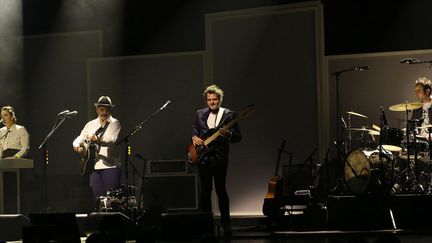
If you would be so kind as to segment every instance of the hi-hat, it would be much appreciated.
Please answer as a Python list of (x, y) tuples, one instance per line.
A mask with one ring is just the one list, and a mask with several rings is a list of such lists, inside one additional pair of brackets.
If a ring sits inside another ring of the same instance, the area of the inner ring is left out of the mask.
[(412, 102), (410, 103), (404, 103), (393, 105), (389, 107), (389, 110), (394, 111), (401, 111), (414, 110), (422, 107), (422, 103), (418, 102)]
[(353, 115), (365, 118), (369, 118), (367, 116), (357, 113), (353, 111), (349, 111), (346, 113)]

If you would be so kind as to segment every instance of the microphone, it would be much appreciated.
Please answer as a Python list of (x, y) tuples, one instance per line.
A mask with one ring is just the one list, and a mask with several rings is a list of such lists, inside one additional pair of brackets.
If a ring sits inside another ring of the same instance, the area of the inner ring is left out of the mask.
[(76, 111), (72, 111), (67, 113), (63, 116), (66, 118), (69, 118), (74, 116), (77, 115), (78, 112)]
[(410, 57), (411, 58), (405, 58), (400, 61), (401, 64), (415, 64), (420, 63), (420, 60), (419, 59)]
[(381, 107), (381, 119), (383, 123), (384, 126), (387, 126), (388, 124), (386, 117), (385, 112), (382, 106)]
[(171, 100), (167, 100), (166, 103), (159, 109), (161, 110), (165, 109), (171, 102)]
[(58, 112), (58, 116), (63, 116), (67, 114), (68, 112), (69, 114), (69, 110), (64, 110), (66, 111), (63, 111), (59, 113)]
[(362, 71), (369, 70), (369, 66), (357, 66), (353, 68), (353, 70), (358, 71)]

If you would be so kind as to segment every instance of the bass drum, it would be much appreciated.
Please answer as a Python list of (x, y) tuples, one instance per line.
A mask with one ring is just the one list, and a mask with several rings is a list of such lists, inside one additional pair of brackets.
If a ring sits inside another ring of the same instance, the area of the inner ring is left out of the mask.
[(379, 150), (366, 151), (368, 150), (353, 149), (348, 153), (344, 167), (344, 173), (345, 181), (352, 193), (357, 194), (362, 194), (372, 189), (371, 184), (374, 179), (378, 180), (379, 173), (378, 173), (381, 167), (385, 170), (383, 172), (386, 179), (390, 179), (391, 161), (392, 153), (384, 150), (383, 149), (382, 163), (382, 167), (380, 161), (379, 154)]

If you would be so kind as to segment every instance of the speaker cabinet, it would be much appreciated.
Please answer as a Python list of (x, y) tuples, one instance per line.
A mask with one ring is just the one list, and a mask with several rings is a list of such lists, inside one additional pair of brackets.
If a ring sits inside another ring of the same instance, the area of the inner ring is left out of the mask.
[(84, 229), (87, 236), (89, 236), (95, 233), (99, 233), (104, 232), (119, 238), (123, 240), (126, 239), (134, 239), (136, 234), (136, 228), (135, 224), (131, 221), (129, 217), (119, 212), (95, 212), (88, 215), (86, 220)]
[(309, 189), (312, 184), (312, 174), (310, 166), (301, 164), (299, 165), (295, 165), (283, 166), (283, 182), (282, 180), (283, 186), (283, 196), (290, 196), (295, 195), (295, 191)]
[(81, 242), (80, 239), (79, 231), (76, 217), (74, 213), (49, 213), (45, 214), (29, 214), (31, 225), (23, 228), (23, 242), (46, 242), (53, 241), (58, 242), (73, 243), (77, 243)]
[(170, 160), (150, 160), (149, 159), (147, 169), (148, 167), (148, 174), (170, 174), (177, 173), (175, 174), (187, 173), (187, 164), (185, 160), (183, 159), (172, 159)]
[(22, 228), (30, 225), (30, 222), (28, 218), (20, 214), (0, 214), (0, 239), (10, 241), (17, 241), (22, 239)]
[(327, 205), (328, 213), (328, 222), (330, 229), (343, 230), (378, 230), (391, 229), (393, 228), (389, 204), (389, 199), (384, 196), (339, 196), (330, 198)]
[(163, 210), (193, 210), (198, 209), (197, 174), (176, 174), (174, 175), (155, 175), (147, 176), (142, 186), (143, 200), (142, 205), (144, 209), (160, 208)]

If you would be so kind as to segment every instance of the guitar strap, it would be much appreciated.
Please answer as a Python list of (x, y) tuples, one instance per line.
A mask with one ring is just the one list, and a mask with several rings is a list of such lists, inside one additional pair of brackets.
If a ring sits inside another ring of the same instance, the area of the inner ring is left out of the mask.
[[(97, 135), (99, 139), (100, 140), (101, 140), (108, 127), (110, 123), (107, 121), (105, 125), (102, 129), (102, 131), (98, 134), (100, 135)], [(98, 160), (99, 156), (98, 157), (101, 147), (102, 146), (98, 146), (97, 153), (96, 151), (96, 156), (95, 156)], [(101, 129), (100, 127), (98, 130)]]

